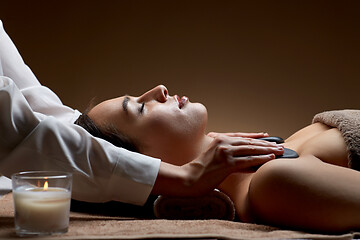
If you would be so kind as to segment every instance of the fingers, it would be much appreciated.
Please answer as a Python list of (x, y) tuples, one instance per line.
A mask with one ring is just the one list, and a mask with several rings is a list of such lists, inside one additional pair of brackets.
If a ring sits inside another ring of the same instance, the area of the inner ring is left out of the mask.
[(241, 133), (242, 135), (242, 137), (253, 138), (260, 138), (267, 137), (270, 135), (267, 133)]
[(251, 138), (237, 137), (225, 137), (221, 136), (223, 137), (216, 137), (223, 139), (223, 140), (228, 142), (229, 144), (233, 146), (246, 145), (253, 145), (267, 147), (282, 147), (282, 145), (276, 144), (278, 143), (268, 141)]
[(215, 138), (212, 144), (212, 148), (215, 152), (214, 156), (218, 161), (224, 163), (233, 171), (246, 171), (254, 167), (257, 167), (271, 160), (275, 159), (275, 155), (281, 155), (285, 152), (283, 146), (275, 143), (251, 138), (235, 137), (229, 137), (224, 135), (220, 135)]
[(267, 133), (244, 133), (240, 132), (230, 133), (223, 133), (211, 132), (207, 135), (211, 137), (216, 137), (222, 135), (232, 137), (237, 137), (254, 138), (258, 138), (267, 137), (270, 135)]
[(249, 145), (240, 145), (238, 146), (233, 146), (228, 149), (230, 155), (234, 156), (232, 157), (243, 156), (262, 155), (270, 154), (281, 155), (284, 153), (284, 148), (281, 146), (269, 146)]
[(226, 153), (231, 157), (250, 155), (258, 155), (269, 154), (273, 153), (276, 155), (282, 155), (284, 151), (283, 146), (272, 142), (261, 140), (249, 138), (235, 137), (228, 137), (223, 135), (215, 138), (213, 142), (213, 146), (217, 146), (221, 149), (226, 149)]
[(233, 158), (234, 164), (238, 171), (244, 170), (248, 170), (254, 167), (257, 167), (262, 165), (269, 161), (270, 161), (276, 158), (274, 154), (267, 154), (265, 155), (246, 156), (238, 157)]
[(215, 143), (217, 144), (218, 156), (224, 157), (222, 159), (227, 159), (228, 163), (233, 166), (235, 171), (242, 171), (253, 168), (253, 167), (257, 167), (271, 160), (275, 159), (275, 155), (281, 155), (285, 152), (283, 146), (275, 143), (266, 141), (248, 138), (241, 138), (225, 137), (217, 137)]

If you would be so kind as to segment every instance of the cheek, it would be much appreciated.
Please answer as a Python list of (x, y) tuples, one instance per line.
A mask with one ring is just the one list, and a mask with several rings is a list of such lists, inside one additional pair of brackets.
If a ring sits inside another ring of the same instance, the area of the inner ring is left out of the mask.
[(172, 155), (185, 154), (191, 151), (194, 146), (198, 146), (199, 141), (203, 139), (207, 118), (207, 113), (206, 108), (201, 105), (196, 108), (189, 108), (185, 111), (181, 111), (178, 109), (158, 109), (142, 119), (141, 124), (141, 140), (144, 151), (142, 153), (152, 156), (164, 159)]
[(161, 154), (166, 151), (170, 144), (177, 143), (179, 139), (183, 138), (180, 133), (181, 131), (178, 125), (177, 126), (176, 118), (168, 112), (158, 111), (149, 114), (140, 121), (137, 129), (139, 134), (138, 142), (142, 145), (145, 154), (156, 157), (162, 157)]
[(181, 117), (181, 115), (179, 111), (175, 109), (167, 109), (159, 107), (155, 109), (148, 115), (144, 125), (146, 126), (146, 128), (153, 132), (158, 134), (160, 133), (164, 134), (179, 131), (181, 128), (181, 124), (179, 124)]
[(146, 128), (153, 132), (154, 135), (171, 136), (175, 138), (194, 137), (194, 135), (198, 135), (204, 133), (207, 121), (207, 113), (206, 109), (203, 105), (199, 104), (191, 104), (185, 109), (181, 110), (177, 108), (160, 108), (154, 109), (151, 114), (150, 113), (146, 122)]

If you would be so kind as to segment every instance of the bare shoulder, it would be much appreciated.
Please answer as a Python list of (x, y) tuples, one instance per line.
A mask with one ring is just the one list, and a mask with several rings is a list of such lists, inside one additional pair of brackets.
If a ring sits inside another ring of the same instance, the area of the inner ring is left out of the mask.
[(284, 145), (288, 147), (297, 151), (300, 156), (308, 155), (312, 155), (325, 162), (341, 166), (348, 167), (348, 157), (346, 145), (344, 140), (339, 130), (335, 128), (331, 128), (325, 125), (320, 123), (310, 125), (309, 127), (303, 129), (296, 133), (288, 139), (286, 141)]

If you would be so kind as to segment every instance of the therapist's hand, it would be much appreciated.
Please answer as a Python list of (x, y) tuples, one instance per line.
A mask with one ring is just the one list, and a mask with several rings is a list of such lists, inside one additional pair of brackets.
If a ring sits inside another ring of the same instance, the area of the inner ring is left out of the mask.
[(206, 151), (198, 158), (184, 166), (191, 173), (188, 179), (188, 184), (190, 188), (193, 188), (194, 193), (204, 193), (215, 188), (230, 174), (236, 172), (246, 172), (253, 167), (259, 166), (271, 160), (275, 159), (275, 155), (283, 154), (283, 147), (274, 143), (251, 138), (237, 137), (231, 137), (221, 134), (216, 136), (207, 151)]
[(207, 135), (214, 138), (222, 135), (224, 136), (235, 137), (252, 138), (260, 138), (269, 137), (269, 134), (267, 133), (251, 133), (235, 132), (223, 133), (213, 132), (209, 132)]
[(205, 194), (217, 187), (229, 174), (236, 172), (247, 172), (250, 168), (261, 165), (274, 159), (276, 155), (283, 153), (283, 147), (274, 143), (250, 138), (225, 136), (224, 134), (219, 134), (214, 139), (209, 146), (199, 157), (188, 163), (179, 167), (162, 162), (160, 168), (159, 174), (153, 189), (153, 194), (159, 194), (177, 196), (195, 196)]

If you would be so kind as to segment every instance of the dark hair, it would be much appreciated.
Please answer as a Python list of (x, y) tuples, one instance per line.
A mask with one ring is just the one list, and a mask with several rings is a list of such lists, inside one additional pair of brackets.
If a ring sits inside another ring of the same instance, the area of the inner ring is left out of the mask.
[(139, 152), (138, 148), (137, 147), (133, 141), (127, 136), (121, 133), (119, 133), (115, 127), (111, 126), (102, 127), (102, 128), (98, 127), (86, 113), (82, 113), (79, 117), (74, 123), (82, 127), (95, 137), (98, 137), (103, 139), (115, 145), (115, 146), (124, 148), (131, 151), (138, 152)]

